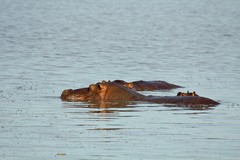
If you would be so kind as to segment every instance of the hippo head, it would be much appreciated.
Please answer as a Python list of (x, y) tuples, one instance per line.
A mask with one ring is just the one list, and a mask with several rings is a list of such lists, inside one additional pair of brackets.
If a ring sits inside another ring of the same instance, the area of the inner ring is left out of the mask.
[(61, 95), (61, 99), (64, 101), (80, 101), (82, 98), (83, 97), (88, 93), (88, 88), (82, 88), (80, 89), (74, 89), (76, 90), (70, 89), (64, 90)]
[(117, 83), (113, 82), (100, 82), (95, 84), (91, 84), (88, 88), (84, 88), (75, 90), (64, 90), (61, 96), (61, 99), (65, 101), (79, 101), (104, 100), (137, 100), (143, 97), (143, 95), (137, 93), (128, 88), (121, 85)]
[(187, 91), (186, 93), (184, 92), (179, 92), (178, 91), (177, 96), (199, 96), (198, 93), (197, 95), (195, 91), (191, 92)]
[(135, 85), (131, 82), (126, 82), (122, 80), (116, 80), (112, 82), (119, 84), (120, 84), (130, 89), (133, 89), (133, 85)]

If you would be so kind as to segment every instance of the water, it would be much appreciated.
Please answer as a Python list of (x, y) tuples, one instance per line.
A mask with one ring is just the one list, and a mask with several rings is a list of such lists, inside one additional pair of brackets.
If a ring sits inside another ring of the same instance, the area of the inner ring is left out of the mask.
[[(140, 1), (134, 0), (123, 1), (101, 0), (80, 1), (74, 0), (50, 0), (34, 1), (0, 0), (0, 7), (0, 118), (0, 157), (7, 160), (22, 159), (176, 159), (238, 159), (240, 155), (240, 116), (239, 83), (240, 75), (240, 20), (240, 1), (230, 0), (197, 0), (193, 1), (183, 0), (179, 1), (145, 0)], [(143, 92), (144, 94), (165, 95), (175, 95), (179, 91), (195, 90), (198, 94), (218, 101), (222, 103), (216, 107), (205, 109), (193, 109), (188, 108), (145, 103), (117, 104), (109, 108), (96, 108), (95, 104), (62, 102), (59, 98), (62, 91), (67, 88), (78, 88), (87, 86), (91, 83), (95, 83), (104, 79), (109, 80), (122, 79), (127, 81), (140, 80), (163, 80), (186, 87), (166, 92)]]

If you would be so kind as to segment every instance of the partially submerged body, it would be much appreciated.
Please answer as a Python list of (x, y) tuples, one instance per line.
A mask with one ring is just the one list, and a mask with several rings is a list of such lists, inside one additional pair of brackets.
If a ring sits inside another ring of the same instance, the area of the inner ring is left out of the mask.
[(187, 91), (187, 93), (183, 92), (178, 92), (177, 96), (198, 96), (195, 91), (191, 92)]
[(61, 99), (64, 101), (113, 101), (117, 100), (126, 101), (145, 101), (154, 103), (165, 104), (169, 104), (184, 105), (188, 106), (189, 105), (206, 105), (210, 106), (219, 104), (215, 101), (208, 98), (197, 96), (146, 96), (139, 93), (122, 85), (115, 82), (109, 82), (111, 81), (107, 82), (103, 82), (95, 84), (91, 84), (88, 88), (79, 89), (75, 90), (65, 90), (62, 92)]
[(182, 88), (183, 87), (170, 83), (169, 83), (165, 81), (142, 81), (142, 80), (140, 81), (126, 82), (122, 80), (114, 80), (116, 81), (112, 81), (114, 82), (122, 85), (134, 90), (139, 91), (145, 91), (162, 90), (169, 90), (178, 88)]
[[(179, 88), (181, 88), (181, 86), (180, 86), (163, 81), (138, 81), (128, 82), (121, 80), (114, 80), (113, 82), (128, 88), (134, 91), (144, 91), (163, 90), (169, 90)], [(93, 85), (89, 86), (91, 87), (82, 88), (73, 90), (72, 89), (66, 90), (62, 93), (61, 98), (62, 100), (67, 101), (81, 101), (82, 99), (83, 98), (79, 95), (86, 95), (88, 90), (88, 89), (93, 87)], [(102, 83), (106, 83), (108, 81), (103, 80)], [(108, 82), (110, 82), (109, 80)]]

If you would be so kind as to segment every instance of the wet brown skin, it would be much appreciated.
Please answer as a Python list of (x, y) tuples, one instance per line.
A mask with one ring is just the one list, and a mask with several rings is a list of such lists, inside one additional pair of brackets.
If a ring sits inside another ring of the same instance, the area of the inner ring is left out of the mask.
[(178, 92), (177, 96), (198, 96), (195, 91), (191, 92), (187, 91), (189, 92), (184, 93), (186, 92)]
[(102, 83), (99, 83), (90, 85), (88, 88), (79, 89), (75, 90), (65, 90), (62, 92), (61, 99), (64, 101), (113, 101), (117, 100), (130, 101), (144, 101), (162, 104), (172, 104), (189, 106), (193, 105), (204, 105), (211, 106), (219, 104), (219, 103), (211, 99), (199, 96), (145, 96), (141, 94), (140, 94), (135, 91), (117, 83), (113, 82), (106, 82)]
[(163, 81), (142, 81), (142, 80), (140, 81), (126, 82), (122, 80), (114, 80), (116, 81), (112, 81), (114, 82), (125, 86), (131, 89), (133, 89), (137, 91), (145, 91), (162, 90), (169, 90), (178, 88), (182, 88), (183, 87), (173, 84)]
[[(114, 80), (113, 82), (126, 87), (133, 90), (138, 91), (145, 91), (162, 90), (168, 90), (177, 88), (181, 88), (183, 87), (173, 84), (163, 81), (144, 81), (142, 80), (138, 81), (128, 82), (121, 80)], [(61, 98), (62, 99), (66, 101), (79, 101), (81, 98), (82, 97), (78, 95), (86, 95), (88, 90), (88, 88), (80, 88), (82, 89), (71, 90), (73, 89), (66, 90), (62, 93)], [(102, 83), (107, 82), (103, 80)]]
[(81, 96), (86, 95), (88, 92), (88, 88), (82, 88), (80, 89), (74, 89), (76, 90), (70, 89), (64, 90), (61, 95), (61, 99), (65, 101), (81, 101)]

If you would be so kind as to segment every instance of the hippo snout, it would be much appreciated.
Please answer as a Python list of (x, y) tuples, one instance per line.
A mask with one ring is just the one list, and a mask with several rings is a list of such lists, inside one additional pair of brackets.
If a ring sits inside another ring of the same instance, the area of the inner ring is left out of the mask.
[(67, 100), (67, 96), (68, 97), (70, 93), (72, 93), (73, 90), (71, 89), (66, 89), (68, 90), (64, 90), (61, 95), (61, 99), (63, 100)]
[(70, 89), (64, 90), (61, 95), (61, 99), (64, 101), (82, 101), (86, 99), (88, 89), (86, 88), (82, 88), (84, 89), (75, 89), (77, 90)]

